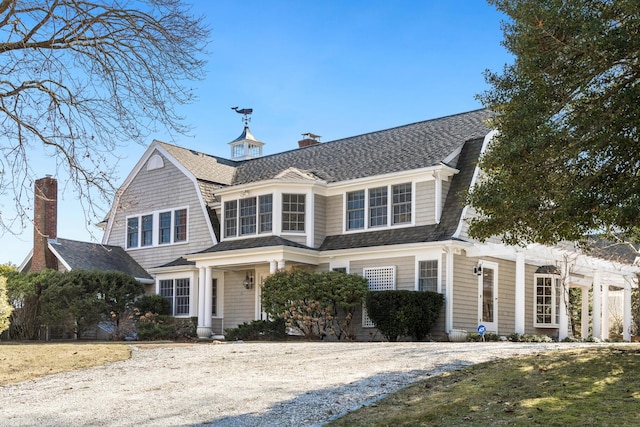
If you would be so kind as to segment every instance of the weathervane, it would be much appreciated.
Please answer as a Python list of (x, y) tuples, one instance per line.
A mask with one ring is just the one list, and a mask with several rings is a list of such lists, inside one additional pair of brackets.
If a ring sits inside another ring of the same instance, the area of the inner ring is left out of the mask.
[(251, 120), (249, 116), (252, 114), (253, 110), (252, 108), (246, 108), (240, 109), (236, 106), (237, 107), (232, 107), (230, 108), (238, 113), (243, 115), (242, 119), (246, 127), (248, 124)]

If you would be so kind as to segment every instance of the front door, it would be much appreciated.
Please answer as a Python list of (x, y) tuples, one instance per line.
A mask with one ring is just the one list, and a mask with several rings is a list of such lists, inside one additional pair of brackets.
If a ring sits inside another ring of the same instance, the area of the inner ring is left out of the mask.
[(482, 262), (482, 271), (478, 278), (479, 297), (478, 320), (478, 325), (484, 325), (487, 331), (498, 332), (497, 316), (498, 310), (498, 283), (497, 264), (486, 262)]

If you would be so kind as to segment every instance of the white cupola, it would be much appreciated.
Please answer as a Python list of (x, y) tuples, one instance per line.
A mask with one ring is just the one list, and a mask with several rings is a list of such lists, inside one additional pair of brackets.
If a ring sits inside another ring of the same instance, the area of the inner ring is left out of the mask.
[(263, 142), (257, 140), (251, 133), (248, 125), (253, 109), (238, 109), (238, 107), (232, 107), (236, 112), (243, 115), (244, 130), (239, 137), (229, 143), (231, 147), (231, 160), (246, 160), (263, 156), (262, 155), (262, 148), (264, 144)]

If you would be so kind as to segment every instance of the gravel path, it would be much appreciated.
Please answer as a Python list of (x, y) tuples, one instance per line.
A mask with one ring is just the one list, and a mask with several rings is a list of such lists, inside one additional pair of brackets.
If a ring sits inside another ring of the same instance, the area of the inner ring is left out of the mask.
[(585, 344), (465, 343), (355, 343), (298, 342), (294, 343), (244, 343), (180, 345), (160, 348), (133, 344), (132, 359), (99, 367), (53, 375), (39, 379), (0, 387), (0, 426), (130, 426), (134, 425), (173, 426), (211, 425), (218, 426), (305, 426), (320, 425), (330, 419), (426, 377), (472, 364), (511, 356), (581, 346)]

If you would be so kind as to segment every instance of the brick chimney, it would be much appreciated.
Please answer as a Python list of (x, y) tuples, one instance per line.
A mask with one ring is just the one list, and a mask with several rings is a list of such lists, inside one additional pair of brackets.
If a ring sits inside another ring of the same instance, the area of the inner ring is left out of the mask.
[(312, 133), (304, 133), (303, 135), (302, 133), (303, 139), (298, 141), (299, 148), (303, 148), (309, 146), (320, 144), (320, 135), (316, 135)]
[(57, 239), (57, 180), (49, 175), (45, 177), (35, 181), (34, 190), (34, 241), (32, 263), (30, 271), (35, 272), (47, 269), (57, 269), (57, 261), (55, 257), (48, 248), (48, 239)]

